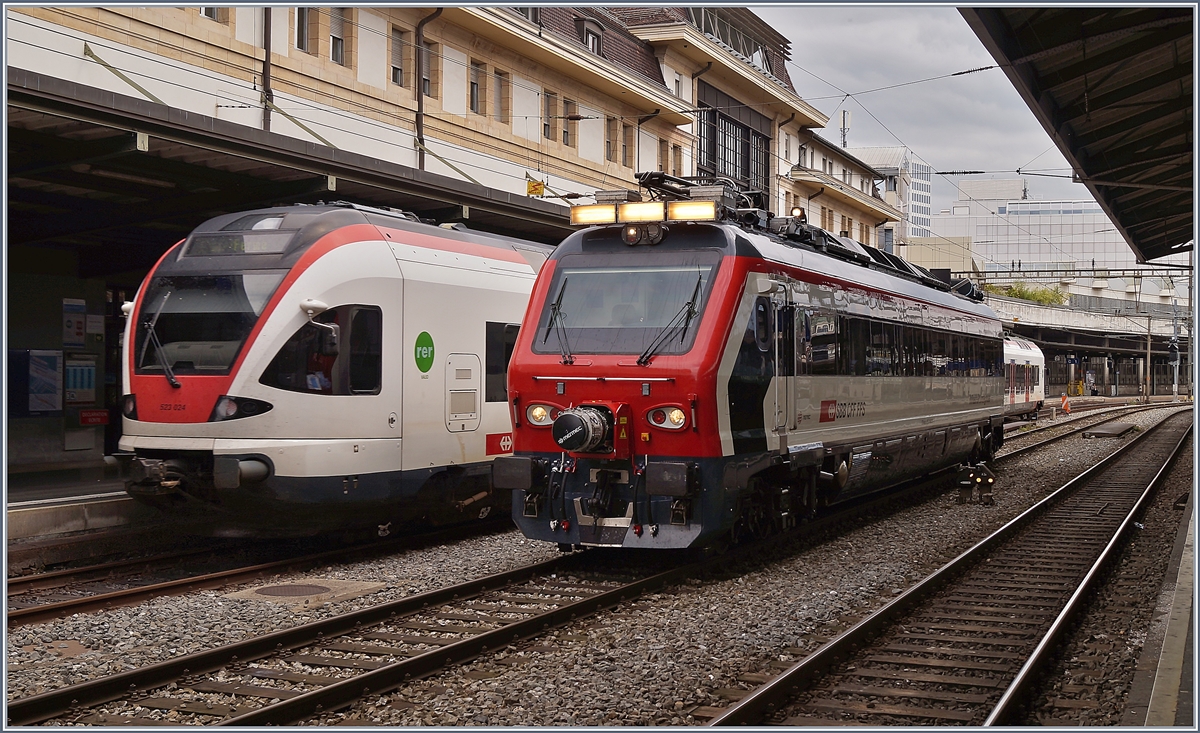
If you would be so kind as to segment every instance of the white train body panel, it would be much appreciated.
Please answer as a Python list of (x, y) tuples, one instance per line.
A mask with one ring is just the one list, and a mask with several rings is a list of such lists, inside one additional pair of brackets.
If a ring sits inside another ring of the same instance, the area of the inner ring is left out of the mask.
[[(120, 446), (132, 466), (130, 493), (165, 509), (235, 507), (219, 513), (219, 531), (263, 532), (264, 520), (281, 534), (300, 534), (357, 524), (370, 525), (427, 515), (438, 501), (463, 511), (463, 499), (485, 489), (487, 460), (511, 445), (511, 423), (503, 393), (487, 402), (485, 367), (497, 346), (487, 335), (520, 323), (538, 267), (550, 249), (532, 243), (416, 224), (381, 211), (337, 207), (297, 207), (264, 211), (275, 216), (308, 217), (292, 237), (313, 239), (277, 254), (278, 267), (240, 251), (236, 258), (206, 257), (216, 270), (210, 275), (188, 260), (191, 249), (236, 214), (212, 220), (170, 252), (148, 276), (127, 326), (123, 364), (128, 404)], [(269, 296), (231, 366), (228, 362), (238, 345), (223, 327), (208, 330), (221, 336), (188, 339), (184, 320), (198, 303), (228, 320), (232, 301), (254, 299), (250, 283), (253, 277), (282, 279)], [(227, 394), (256, 410), (226, 420), (214, 417)], [(164, 343), (156, 353), (146, 324), (164, 314)], [(173, 363), (178, 388), (170, 387), (162, 362)], [(279, 518), (250, 515), (263, 510), (279, 512)], [(224, 270), (244, 259), (246, 271)], [(315, 315), (300, 305), (319, 303)], [(212, 279), (210, 293), (196, 286)], [(289, 526), (295, 508), (303, 515)]]

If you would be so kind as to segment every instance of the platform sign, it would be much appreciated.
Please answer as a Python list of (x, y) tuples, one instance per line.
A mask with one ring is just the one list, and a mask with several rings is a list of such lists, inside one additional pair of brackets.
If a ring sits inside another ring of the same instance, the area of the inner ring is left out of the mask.
[(94, 404), (96, 400), (96, 357), (84, 355), (71, 355), (65, 360), (64, 377), (64, 386), (66, 404)]
[(79, 421), (81, 426), (96, 426), (109, 424), (109, 415), (107, 410), (103, 409), (85, 409), (79, 411)]
[(63, 329), (62, 344), (64, 348), (77, 347), (83, 347), (85, 343), (86, 326), (87, 322), (86, 301), (81, 299), (64, 298), (62, 301), (63, 305)]
[(62, 410), (62, 352), (57, 350), (29, 350), (28, 383), (28, 410), (33, 413)]

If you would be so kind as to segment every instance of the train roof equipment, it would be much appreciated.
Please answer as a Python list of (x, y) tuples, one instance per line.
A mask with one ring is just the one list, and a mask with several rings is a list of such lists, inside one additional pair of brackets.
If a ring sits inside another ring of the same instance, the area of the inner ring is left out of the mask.
[(654, 171), (636, 174), (639, 185), (648, 192), (648, 197), (627, 189), (595, 192), (596, 204), (575, 205), (571, 209), (571, 224), (578, 226), (626, 225), (622, 237), (629, 246), (654, 245), (662, 241), (672, 223), (711, 223), (731, 225), (766, 236), (787, 246), (819, 253), (907, 279), (933, 289), (952, 293), (976, 302), (984, 300), (984, 293), (968, 279), (951, 285), (937, 278), (927, 269), (893, 254), (832, 233), (809, 224), (804, 207), (794, 206), (787, 216), (779, 216), (764, 208), (765, 193), (760, 190), (746, 189), (730, 178), (712, 176), (682, 177)]

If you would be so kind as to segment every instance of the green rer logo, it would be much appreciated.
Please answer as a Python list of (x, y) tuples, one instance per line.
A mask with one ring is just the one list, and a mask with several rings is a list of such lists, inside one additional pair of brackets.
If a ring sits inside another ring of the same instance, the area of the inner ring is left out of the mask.
[(421, 332), (416, 340), (414, 356), (417, 367), (423, 373), (429, 372), (434, 362), (434, 345), (432, 337), (426, 332)]

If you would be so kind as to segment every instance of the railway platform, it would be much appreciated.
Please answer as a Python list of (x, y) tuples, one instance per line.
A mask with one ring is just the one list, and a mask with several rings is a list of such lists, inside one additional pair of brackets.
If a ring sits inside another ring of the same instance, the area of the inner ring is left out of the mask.
[(1193, 491), (1189, 498), (1177, 536), (1166, 578), (1159, 596), (1150, 632), (1144, 645), (1130, 693), (1127, 710), (1120, 725), (1160, 727), (1181, 726), (1194, 729), (1196, 720), (1194, 695), (1195, 665), (1194, 649), (1195, 583), (1195, 524)]

